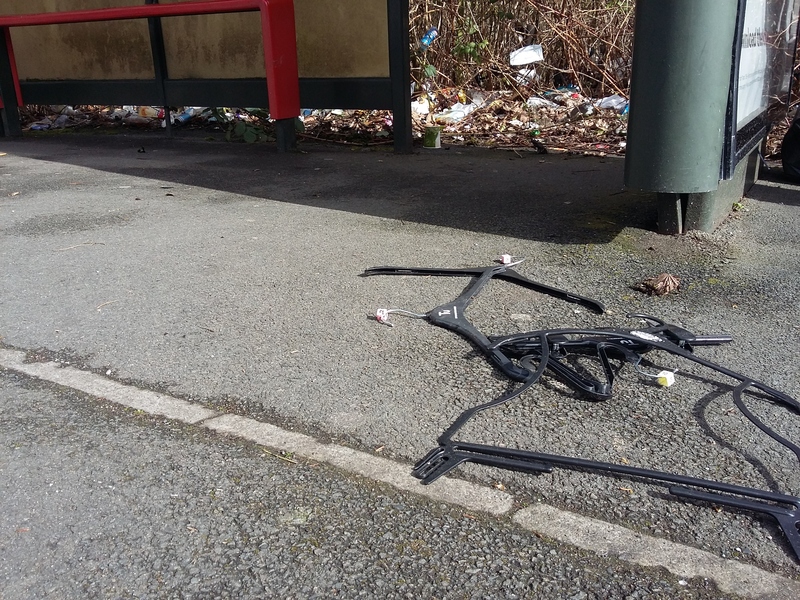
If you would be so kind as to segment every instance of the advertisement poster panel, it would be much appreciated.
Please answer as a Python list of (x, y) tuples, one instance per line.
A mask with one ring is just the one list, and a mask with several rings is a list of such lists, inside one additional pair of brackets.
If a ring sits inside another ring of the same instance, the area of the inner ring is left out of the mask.
[(726, 156), (723, 166), (723, 178), (730, 178), (738, 162), (753, 150), (764, 138), (769, 130), (771, 122), (785, 115), (792, 78), (800, 0), (740, 0), (737, 35), (734, 47), (734, 70), (731, 88), (731, 103), (729, 110)]

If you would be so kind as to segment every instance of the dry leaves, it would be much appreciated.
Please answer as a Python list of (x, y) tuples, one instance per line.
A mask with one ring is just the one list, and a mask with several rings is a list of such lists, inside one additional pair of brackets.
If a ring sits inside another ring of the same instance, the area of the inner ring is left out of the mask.
[(678, 290), (680, 286), (680, 279), (674, 275), (667, 273), (661, 273), (660, 275), (648, 278), (637, 284), (630, 287), (633, 289), (651, 295), (663, 296), (669, 294)]

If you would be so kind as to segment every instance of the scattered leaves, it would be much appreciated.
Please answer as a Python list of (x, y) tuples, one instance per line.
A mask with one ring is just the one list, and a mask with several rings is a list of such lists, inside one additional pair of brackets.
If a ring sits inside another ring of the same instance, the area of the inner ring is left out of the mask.
[(680, 279), (674, 275), (667, 273), (661, 273), (660, 275), (648, 278), (639, 283), (629, 286), (634, 290), (651, 295), (663, 296), (676, 291), (680, 288)]

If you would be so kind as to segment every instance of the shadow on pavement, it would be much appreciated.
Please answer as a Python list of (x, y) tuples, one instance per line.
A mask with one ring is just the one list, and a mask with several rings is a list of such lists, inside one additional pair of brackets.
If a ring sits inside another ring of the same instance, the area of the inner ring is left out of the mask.
[[(772, 202), (780, 204), (786, 204), (794, 206), (800, 206), (800, 183), (790, 179), (783, 174), (782, 168), (778, 167), (769, 169), (762, 169), (759, 175), (761, 179), (746, 193), (747, 197), (766, 202)], [(790, 191), (795, 193), (786, 193)]]
[(464, 230), (566, 244), (607, 243), (626, 227), (655, 229), (656, 206), (653, 198), (623, 191), (623, 160), (618, 157), (591, 157), (458, 147), (419, 151), (412, 155), (394, 155), (390, 146), (367, 148), (301, 143), (298, 153), (278, 154), (274, 146), (225, 143), (221, 134), (209, 137), (206, 132), (182, 132), (172, 139), (158, 133), (119, 133), (111, 135), (80, 133), (28, 135), (20, 140), (0, 140), (0, 149), (34, 159), (88, 167), (112, 173), (146, 177), (170, 184), (183, 184), (260, 198)]

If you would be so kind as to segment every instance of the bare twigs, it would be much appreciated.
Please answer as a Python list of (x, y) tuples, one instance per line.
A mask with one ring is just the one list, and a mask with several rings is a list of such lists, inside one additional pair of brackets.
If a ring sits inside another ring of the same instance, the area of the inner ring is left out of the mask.
[[(437, 26), (440, 36), (427, 50), (415, 52), (414, 76), (418, 83), (427, 81), (432, 88), (447, 86), (504, 89), (522, 85), (516, 80), (517, 73), (508, 63), (508, 53), (524, 45), (535, 43), (544, 47), (545, 62), (535, 64), (538, 78), (527, 85), (541, 90), (571, 83), (578, 85), (586, 95), (600, 97), (613, 93), (627, 95), (631, 61), (634, 11), (634, 0), (411, 0), (410, 15), (412, 44), (416, 44), (430, 26)], [(435, 76), (431, 77), (424, 71), (427, 64), (435, 68)]]

